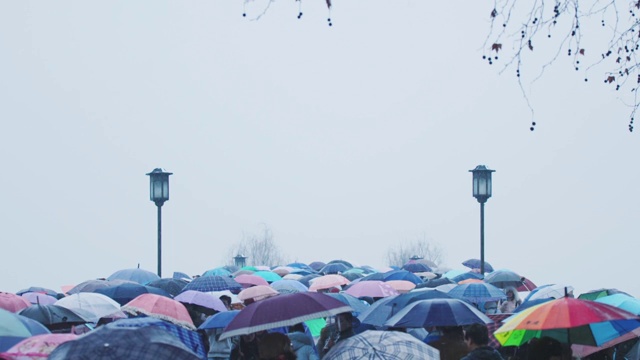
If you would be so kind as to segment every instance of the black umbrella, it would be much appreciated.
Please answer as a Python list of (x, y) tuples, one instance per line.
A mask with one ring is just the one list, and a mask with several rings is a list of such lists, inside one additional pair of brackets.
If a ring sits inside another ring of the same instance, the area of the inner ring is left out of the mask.
[(105, 295), (119, 303), (120, 305), (124, 305), (142, 294), (151, 293), (171, 298), (170, 294), (164, 290), (156, 287), (146, 286), (134, 283), (126, 283), (124, 284), (97, 289), (93, 292)]
[(174, 297), (181, 293), (182, 289), (189, 283), (183, 279), (169, 278), (163, 278), (158, 280), (153, 281), (147, 284), (147, 286), (161, 289), (165, 291)]
[(440, 278), (432, 279), (425, 282), (416, 286), (416, 288), (434, 288), (441, 285), (451, 284), (456, 283), (450, 279), (446, 277), (442, 277)]
[(20, 311), (19, 314), (39, 322), (52, 331), (59, 330), (68, 329), (75, 325), (83, 324), (92, 321), (90, 320), (96, 316), (87, 311), (79, 309), (72, 310), (61, 306), (52, 304), (48, 305), (33, 305)]

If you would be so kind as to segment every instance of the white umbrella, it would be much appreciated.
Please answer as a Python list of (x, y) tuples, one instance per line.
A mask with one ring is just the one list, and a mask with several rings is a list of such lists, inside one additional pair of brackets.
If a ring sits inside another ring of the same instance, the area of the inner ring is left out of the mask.
[(93, 316), (89, 320), (94, 323), (97, 323), (99, 319), (104, 317), (125, 318), (126, 316), (120, 309), (120, 304), (105, 295), (97, 293), (90, 293), (82, 292), (67, 296), (55, 302), (56, 305), (72, 310), (81, 310), (89, 313)]

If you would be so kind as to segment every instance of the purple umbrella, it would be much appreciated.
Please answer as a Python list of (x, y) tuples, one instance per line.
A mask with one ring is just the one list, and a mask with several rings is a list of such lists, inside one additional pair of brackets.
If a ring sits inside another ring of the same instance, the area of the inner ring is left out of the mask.
[(42, 293), (31, 292), (27, 292), (20, 295), (32, 304), (36, 304), (47, 305), (55, 303), (58, 299), (55, 297)]
[(215, 310), (220, 312), (227, 311), (227, 309), (222, 301), (217, 297), (213, 295), (193, 290), (187, 290), (176, 296), (176, 297), (173, 299), (182, 303), (197, 305), (210, 309)]
[(290, 294), (282, 294), (250, 304), (246, 307), (228, 324), (220, 338), (222, 339), (234, 336), (249, 334), (264, 330), (293, 325), (309, 320), (337, 315), (346, 312), (350, 312), (354, 310), (340, 301), (322, 293), (305, 292)]

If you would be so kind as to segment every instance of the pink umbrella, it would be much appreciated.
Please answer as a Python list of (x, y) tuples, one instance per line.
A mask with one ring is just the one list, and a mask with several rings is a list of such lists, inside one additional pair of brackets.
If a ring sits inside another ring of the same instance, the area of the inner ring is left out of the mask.
[(390, 280), (385, 282), (392, 287), (397, 291), (400, 293), (406, 293), (410, 291), (416, 287), (416, 284), (410, 281), (404, 280)]
[(274, 289), (270, 286), (266, 285), (257, 285), (243, 290), (238, 294), (238, 298), (246, 303), (248, 299), (253, 302), (265, 299), (279, 294), (279, 292)]
[(181, 293), (173, 299), (182, 303), (197, 305), (210, 309), (218, 311), (227, 311), (227, 309), (222, 301), (217, 297), (211, 294), (197, 291), (193, 290), (188, 290)]
[(45, 293), (32, 292), (28, 292), (21, 295), (20, 295), (32, 304), (37, 304), (46, 305), (55, 303), (58, 299), (50, 295), (44, 294)]
[(21, 296), (12, 293), (0, 292), (0, 308), (4, 309), (11, 312), (16, 313), (23, 309), (28, 307), (32, 305), (30, 302)]
[(25, 360), (46, 359), (55, 348), (62, 343), (76, 339), (79, 335), (64, 333), (54, 333), (52, 334), (44, 334), (31, 336), (21, 341), (5, 352), (0, 354), (0, 356), (5, 356), (10, 359), (15, 360)]
[(190, 330), (196, 329), (186, 307), (178, 301), (156, 294), (147, 293), (138, 296), (122, 307), (122, 311), (135, 315), (143, 314), (152, 317), (167, 321), (184, 327)]
[(235, 277), (234, 280), (239, 283), (245, 288), (258, 285), (269, 285), (267, 281), (262, 277), (255, 275), (246, 274), (242, 274)]
[(341, 275), (335, 274), (331, 274), (327, 275), (321, 276), (312, 280), (309, 288), (310, 291), (316, 291), (325, 289), (329, 289), (335, 287), (345, 285), (351, 283), (348, 279)]
[(344, 292), (357, 297), (367, 296), (371, 297), (376, 298), (386, 297), (399, 294), (399, 292), (390, 285), (385, 282), (376, 280), (372, 280), (370, 281), (361, 281), (354, 284), (344, 291)]

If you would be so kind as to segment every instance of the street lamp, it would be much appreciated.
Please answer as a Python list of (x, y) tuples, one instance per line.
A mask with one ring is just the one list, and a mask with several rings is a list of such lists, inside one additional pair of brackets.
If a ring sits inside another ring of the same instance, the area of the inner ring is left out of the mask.
[(473, 197), (475, 197), (480, 204), (480, 246), (480, 271), (484, 276), (484, 269), (485, 265), (484, 256), (484, 204), (492, 195), (492, 187), (491, 174), (496, 170), (490, 170), (484, 165), (478, 165), (475, 169), (469, 170), (473, 175)]
[(157, 239), (158, 243), (157, 252), (157, 273), (160, 278), (161, 276), (161, 208), (165, 201), (169, 201), (169, 176), (173, 173), (166, 172), (161, 168), (155, 168), (152, 172), (145, 174), (150, 176), (150, 200), (156, 204), (157, 208)]

